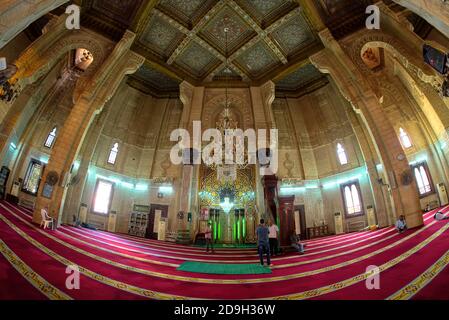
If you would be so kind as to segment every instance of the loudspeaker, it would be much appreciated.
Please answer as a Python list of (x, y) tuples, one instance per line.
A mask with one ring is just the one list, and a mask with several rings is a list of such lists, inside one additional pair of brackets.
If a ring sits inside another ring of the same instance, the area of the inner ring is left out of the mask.
[(447, 73), (448, 71), (448, 67), (447, 65), (448, 61), (448, 57), (447, 53), (445, 53), (431, 46), (426, 44), (423, 48), (423, 55), (424, 61), (437, 71), (443, 75)]

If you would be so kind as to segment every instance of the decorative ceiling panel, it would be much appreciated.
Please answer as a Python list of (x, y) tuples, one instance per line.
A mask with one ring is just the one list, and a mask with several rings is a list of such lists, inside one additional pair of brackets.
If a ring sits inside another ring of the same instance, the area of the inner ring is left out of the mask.
[(237, 3), (246, 11), (251, 15), (254, 20), (256, 20), (259, 25), (266, 28), (270, 24), (298, 6), (297, 2), (292, 0), (236, 0), (236, 4)]
[(365, 12), (367, 7), (374, 2), (371, 0), (317, 0), (315, 2), (316, 6), (319, 11), (323, 21), (337, 39), (343, 38), (350, 33), (356, 31), (365, 26), (366, 16)]
[(276, 82), (276, 91), (281, 92), (297, 92), (306, 87), (320, 80), (325, 80), (326, 76), (317, 69), (311, 64), (307, 64), (302, 67), (291, 73), (284, 78)]
[[(157, 70), (186, 80), (195, 85), (213, 85), (214, 81), (220, 82), (228, 76), (224, 71), (226, 58), (229, 58), (229, 66), (232, 71), (231, 79), (249, 84), (258, 85), (272, 79), (292, 66), (305, 61), (309, 55), (321, 50), (322, 46), (317, 35), (309, 25), (310, 21), (302, 12), (297, 0), (131, 0), (82, 0), (83, 10), (82, 25), (98, 31), (118, 42), (127, 28), (137, 33), (136, 39), (131, 49), (146, 57), (148, 65), (157, 66)], [(342, 7), (338, 4), (340, 0), (315, 0), (313, 2), (326, 17), (332, 12), (339, 13)], [(229, 28), (229, 33), (224, 32), (225, 27)], [(228, 40), (226, 47), (226, 36)]]
[(304, 47), (310, 44), (315, 41), (315, 37), (310, 28), (308, 24), (300, 12), (291, 18), (288, 22), (281, 26), (270, 35), (272, 38), (279, 46), (285, 55), (289, 56), (299, 51)]
[(140, 42), (144, 45), (149, 49), (154, 52), (165, 60), (169, 57), (183, 39), (185, 37), (183, 33), (158, 16), (153, 15), (150, 20), (144, 32), (140, 38)]
[(158, 6), (159, 9), (172, 18), (176, 20), (188, 28), (192, 28), (198, 21), (204, 15), (219, 1), (217, 0), (161, 0)]
[(182, 68), (195, 75), (195, 77), (202, 78), (214, 68), (215, 68), (220, 64), (220, 60), (219, 60), (211, 53), (196, 42), (191, 42), (189, 46), (180, 55), (175, 61), (176, 64)]
[[(220, 53), (224, 55), (228, 52), (228, 56), (237, 50), (241, 45), (258, 34), (233, 10), (230, 7), (226, 6), (216, 14), (199, 34), (203, 39), (207, 41), (217, 49)], [(226, 36), (225, 27), (229, 30)], [(226, 50), (226, 37), (228, 45)]]
[(150, 67), (151, 66), (144, 65), (134, 74), (130, 77), (131, 79), (127, 82), (129, 83), (138, 89), (140, 89), (139, 84), (144, 84), (152, 89), (151, 92), (156, 92), (160, 94), (174, 94), (179, 93), (179, 88), (180, 82), (176, 80), (171, 78), (164, 74)]
[(118, 21), (127, 26), (131, 24), (137, 12), (143, 1), (144, 0), (92, 0), (92, 8), (97, 11), (101, 13), (111, 19)]
[(263, 41), (259, 41), (258, 43), (249, 49), (240, 56), (236, 61), (242, 69), (244, 69), (247, 73), (256, 78), (260, 76), (269, 69), (279, 64), (279, 62), (274, 55)]

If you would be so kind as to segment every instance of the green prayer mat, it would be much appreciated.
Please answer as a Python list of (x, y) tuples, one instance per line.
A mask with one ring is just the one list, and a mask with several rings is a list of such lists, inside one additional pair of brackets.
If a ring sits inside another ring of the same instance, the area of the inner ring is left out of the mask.
[(182, 264), (177, 270), (182, 271), (197, 273), (214, 274), (270, 274), (273, 272), (267, 267), (262, 266), (259, 264), (228, 264), (208, 263), (204, 263), (188, 261)]
[[(228, 249), (226, 248), (233, 249), (253, 249), (257, 250), (257, 246), (254, 244), (213, 244), (213, 247), (215, 248), (219, 248)], [(206, 247), (205, 243), (204, 245), (194, 245), (194, 247), (206, 248)]]

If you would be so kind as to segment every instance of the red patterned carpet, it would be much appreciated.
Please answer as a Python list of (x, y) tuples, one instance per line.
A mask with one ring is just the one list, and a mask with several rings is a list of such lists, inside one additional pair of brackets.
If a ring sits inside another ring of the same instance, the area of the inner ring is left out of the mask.
[[(293, 253), (273, 259), (274, 266), (272, 274), (258, 275), (217, 275), (192, 273), (175, 270), (185, 261), (228, 263), (258, 263), (258, 258), (253, 249), (217, 249), (215, 254), (211, 255), (198, 248), (66, 226), (54, 231), (45, 231), (31, 223), (30, 211), (0, 201), (0, 299), (158, 299), (367, 299), (449, 299), (449, 223), (433, 221), (433, 212), (425, 214), (425, 226), (399, 235), (393, 228), (343, 235), (308, 241), (306, 254), (302, 256)], [(67, 266), (78, 266), (80, 273), (80, 290), (71, 290), (66, 288)], [(366, 285), (367, 280), (372, 274), (365, 272), (370, 265), (380, 269), (380, 289), (369, 290)], [(447, 206), (443, 212), (449, 211)]]

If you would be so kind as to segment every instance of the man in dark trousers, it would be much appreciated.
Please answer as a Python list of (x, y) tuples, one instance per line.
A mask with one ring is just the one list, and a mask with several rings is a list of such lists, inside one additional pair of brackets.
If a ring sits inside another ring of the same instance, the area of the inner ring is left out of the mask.
[(213, 243), (212, 238), (212, 224), (209, 222), (206, 228), (205, 232), (206, 248), (207, 252), (209, 252), (209, 245), (212, 253), (214, 253)]
[(260, 259), (260, 262), (263, 267), (264, 263), (263, 258), (263, 253), (266, 252), (267, 258), (267, 265), (271, 267), (274, 264), (271, 264), (270, 257), (269, 235), (269, 230), (265, 223), (264, 219), (260, 219), (260, 224), (256, 230), (256, 233), (258, 241), (258, 251)]

